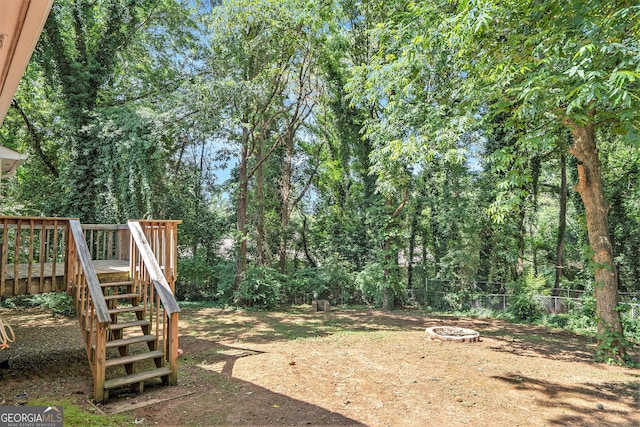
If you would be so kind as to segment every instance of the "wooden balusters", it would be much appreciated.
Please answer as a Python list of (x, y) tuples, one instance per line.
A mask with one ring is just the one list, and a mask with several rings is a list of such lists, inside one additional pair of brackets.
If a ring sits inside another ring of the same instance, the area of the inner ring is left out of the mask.
[(65, 290), (64, 272), (57, 268), (58, 264), (65, 261), (65, 236), (67, 224), (66, 220), (51, 218), (29, 217), (0, 217), (0, 296), (5, 297), (27, 294), (35, 294)]
[(180, 309), (174, 296), (172, 288), (167, 279), (167, 271), (176, 274), (177, 268), (177, 252), (166, 246), (177, 243), (176, 237), (178, 221), (129, 221), (132, 241), (132, 272), (136, 284), (144, 289), (144, 304), (148, 311), (152, 325), (158, 337), (162, 337), (161, 349), (171, 371), (168, 380), (169, 384), (175, 384), (177, 380), (178, 336), (178, 315)]
[(129, 246), (130, 239), (128, 226), (126, 225), (83, 224), (82, 228), (85, 232), (87, 244), (92, 260), (121, 260), (125, 261), (129, 260), (130, 249)]

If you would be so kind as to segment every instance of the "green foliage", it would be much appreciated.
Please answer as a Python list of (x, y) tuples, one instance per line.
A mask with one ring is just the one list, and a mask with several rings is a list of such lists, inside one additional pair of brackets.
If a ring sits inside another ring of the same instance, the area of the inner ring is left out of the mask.
[(362, 294), (363, 300), (368, 304), (373, 304), (381, 307), (385, 291), (387, 287), (384, 280), (384, 268), (381, 264), (375, 263), (367, 263), (361, 271), (356, 274), (355, 279), (355, 283)]
[(347, 301), (351, 301), (355, 298), (353, 280), (347, 271), (339, 266), (324, 266), (313, 268), (305, 268), (294, 273), (289, 281), (289, 285), (285, 291), (285, 296), (286, 300), (292, 303), (309, 303), (313, 300), (319, 299), (328, 300), (333, 304), (343, 304)]
[(508, 305), (508, 312), (513, 316), (515, 320), (530, 323), (534, 323), (538, 321), (542, 318), (542, 312), (539, 306), (532, 296), (524, 294), (521, 294), (512, 302)]
[(63, 292), (59, 292), (55, 293), (51, 293), (31, 295), (26, 295), (3, 299), (0, 304), (1, 306), (10, 308), (17, 307), (40, 307), (50, 311), (55, 314), (65, 316), (75, 316), (76, 312), (75, 306), (72, 297)]
[(214, 297), (214, 299), (224, 305), (232, 305), (236, 303), (235, 290), (235, 282), (236, 268), (234, 262), (227, 261), (223, 261), (217, 263), (213, 268), (213, 275), (216, 285), (216, 291)]
[(536, 274), (532, 268), (528, 268), (523, 276), (517, 281), (507, 284), (507, 287), (510, 292), (518, 296), (523, 295), (531, 296), (532, 295), (547, 295), (549, 292), (546, 279), (544, 276)]
[(570, 322), (571, 316), (564, 314), (555, 314), (544, 317), (544, 324), (547, 326), (560, 329), (564, 329), (568, 328)]
[(247, 269), (244, 279), (241, 283), (236, 295), (237, 300), (245, 302), (250, 307), (261, 309), (272, 309), (278, 306), (281, 301), (282, 295), (282, 289), (286, 287), (288, 278), (274, 269), (266, 267), (258, 267), (252, 266)]
[(472, 296), (468, 289), (462, 288), (454, 292), (449, 293), (445, 295), (444, 300), (446, 304), (447, 310), (460, 311), (468, 310), (470, 307)]
[(611, 364), (620, 364), (629, 362), (626, 355), (620, 352), (620, 349), (629, 347), (630, 343), (625, 337), (624, 335), (610, 328), (604, 328), (603, 331), (596, 334), (598, 344), (595, 357), (597, 361), (605, 362)]
[(78, 403), (68, 399), (62, 399), (55, 397), (33, 399), (28, 401), (28, 405), (33, 406), (62, 406), (64, 415), (64, 425), (70, 427), (80, 427), (90, 425), (95, 427), (130, 426), (133, 422), (130, 416), (121, 414), (113, 415), (109, 415), (97, 414), (84, 410)]
[(179, 260), (179, 269), (180, 273), (176, 289), (176, 296), (179, 301), (194, 301), (211, 300), (215, 295), (213, 283), (215, 277), (214, 273), (214, 269), (207, 260), (207, 259), (200, 254), (196, 254), (191, 257), (184, 257)]
[(379, 307), (384, 306), (386, 300), (390, 305), (400, 297), (402, 293), (403, 285), (398, 279), (397, 272), (385, 265), (380, 263), (367, 263), (362, 270), (356, 273), (355, 278), (355, 285), (360, 292), (365, 303)]

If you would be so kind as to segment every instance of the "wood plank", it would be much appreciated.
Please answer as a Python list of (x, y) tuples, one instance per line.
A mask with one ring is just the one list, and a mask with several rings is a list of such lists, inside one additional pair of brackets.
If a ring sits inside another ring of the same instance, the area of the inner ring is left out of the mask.
[(111, 315), (114, 314), (118, 314), (132, 312), (141, 312), (145, 311), (145, 307), (141, 306), (135, 306), (133, 307), (125, 307), (112, 309), (108, 309), (108, 313)]
[(175, 312), (180, 312), (180, 309), (168, 283), (157, 262), (154, 256), (148, 241), (145, 236), (140, 223), (136, 222), (129, 222), (132, 236), (148, 271), (155, 288), (161, 298), (163, 306), (169, 315)]
[(139, 294), (135, 293), (124, 293), (126, 294), (121, 294), (105, 295), (105, 297), (104, 297), (106, 301), (122, 299), (128, 299), (139, 298), (140, 296)]
[(27, 292), (30, 292), (30, 286), (32, 282), (33, 263), (34, 237), (35, 231), (34, 229), (35, 223), (33, 219), (29, 221), (30, 226), (29, 229), (29, 239), (28, 262), (28, 269)]
[(138, 336), (120, 339), (109, 341), (107, 341), (106, 346), (107, 348), (111, 348), (146, 342), (154, 341), (158, 338), (154, 335), (141, 335), (143, 336)]
[(128, 385), (159, 377), (165, 376), (170, 374), (170, 369), (165, 367), (161, 367), (153, 370), (141, 372), (117, 378), (110, 379), (104, 382), (104, 389), (110, 389)]
[(112, 282), (101, 282), (101, 287), (103, 288), (118, 287), (132, 286), (134, 282), (130, 281), (116, 281)]
[(45, 248), (45, 244), (48, 238), (48, 230), (45, 226), (40, 232), (40, 246), (39, 251), (40, 273), (39, 271), (40, 281), (39, 292), (43, 292), (45, 285), (44, 281), (45, 277), (43, 273), (44, 263), (46, 261)]
[(117, 330), (121, 330), (126, 328), (140, 326), (140, 327), (149, 326), (151, 325), (151, 322), (147, 320), (139, 320), (135, 321), (119, 323), (113, 323), (111, 324), (109, 329), (113, 331)]
[(96, 329), (95, 357), (93, 370), (94, 374), (94, 400), (99, 401), (105, 400), (104, 389), (105, 389), (104, 385), (106, 376), (106, 346), (107, 328), (102, 324), (98, 324)]
[(58, 221), (56, 220), (57, 221), (53, 221), (53, 248), (51, 256), (52, 258), (51, 276), (54, 277), (56, 276), (56, 267), (58, 251)]
[(86, 283), (90, 293), (96, 312), (97, 319), (99, 323), (109, 323), (111, 320), (97, 276), (91, 260), (84, 235), (79, 221), (75, 220), (69, 222), (77, 250), (77, 254), (81, 262), (85, 277)]
[[(19, 254), (20, 244), (20, 227), (22, 221), (18, 220), (15, 233), (14, 240), (15, 244), (14, 255), (14, 277), (18, 277)], [(18, 284), (19, 281), (14, 280), (14, 295), (19, 295)]]
[(178, 319), (179, 313), (173, 313), (168, 317), (167, 334), (167, 342), (166, 344), (169, 361), (169, 367), (171, 371), (171, 375), (169, 377), (169, 385), (173, 385), (177, 384), (178, 368)]
[[(111, 274), (123, 275), (129, 273), (129, 261), (111, 260), (92, 261), (95, 271), (98, 277)], [(53, 277), (53, 273), (55, 272), (57, 277), (63, 277), (63, 272), (59, 271), (54, 271), (54, 263), (47, 262), (43, 264), (44, 277)], [(18, 264), (18, 279), (24, 279), (28, 278), (28, 274), (29, 264)], [(6, 272), (6, 279), (15, 279), (15, 274), (11, 270)], [(40, 263), (34, 263), (34, 265), (38, 265)]]
[(146, 360), (158, 358), (163, 356), (163, 352), (158, 350), (152, 351), (131, 355), (109, 359), (106, 360), (106, 367), (116, 366), (119, 365), (138, 362)]

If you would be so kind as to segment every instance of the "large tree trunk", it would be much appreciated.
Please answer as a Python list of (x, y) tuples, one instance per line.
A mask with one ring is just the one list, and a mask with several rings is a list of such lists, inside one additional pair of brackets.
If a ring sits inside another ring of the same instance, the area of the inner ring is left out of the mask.
[(580, 194), (585, 208), (588, 235), (595, 266), (595, 286), (598, 356), (606, 360), (612, 360), (619, 363), (624, 361), (626, 354), (625, 343), (620, 315), (616, 309), (618, 305), (618, 290), (616, 266), (614, 262), (613, 251), (608, 228), (608, 213), (609, 207), (605, 198), (601, 173), (601, 165), (595, 141), (595, 130), (593, 124), (580, 125), (569, 121), (568, 125), (573, 137), (573, 143), (568, 150), (578, 160), (578, 182), (575, 186), (575, 190)]
[(248, 179), (249, 136), (249, 131), (243, 127), (242, 145), (241, 150), (241, 156), (239, 164), (239, 185), (238, 196), (237, 219), (237, 231), (238, 235), (236, 265), (236, 275), (235, 280), (236, 290), (239, 290), (242, 281), (247, 268), (247, 229), (246, 225), (247, 215)]
[(567, 194), (566, 156), (566, 154), (562, 151), (560, 159), (561, 175), (560, 198), (559, 214), (558, 231), (556, 249), (556, 265), (554, 291), (554, 295), (560, 287), (563, 275), (563, 255), (565, 238), (566, 226)]

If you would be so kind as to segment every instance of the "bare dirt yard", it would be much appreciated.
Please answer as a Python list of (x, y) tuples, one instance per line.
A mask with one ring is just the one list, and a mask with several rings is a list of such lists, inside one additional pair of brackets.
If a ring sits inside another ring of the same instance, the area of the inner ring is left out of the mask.
[[(534, 326), (510, 324), (499, 320), (430, 315), (422, 311), (372, 311), (335, 308), (331, 313), (313, 312), (309, 306), (276, 312), (259, 312), (205, 308), (187, 308), (182, 311), (180, 347), (185, 351), (180, 361), (179, 385), (174, 387), (148, 386), (142, 396), (125, 392), (104, 405), (89, 404), (92, 392), (91, 377), (76, 319), (54, 316), (38, 309), (0, 310), (0, 316), (14, 327), (18, 341), (1, 353), (0, 405), (15, 405), (36, 402), (70, 402), (82, 409), (91, 423), (171, 426), (204, 425), (302, 426), (307, 425), (372, 426), (640, 426), (640, 370), (593, 363), (594, 345), (590, 338)], [(461, 343), (426, 340), (425, 327), (450, 326), (474, 329), (480, 333), (481, 342)], [(636, 347), (630, 352), (637, 359)]]

